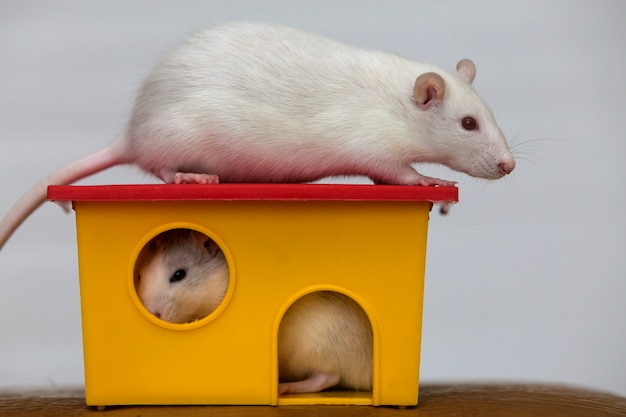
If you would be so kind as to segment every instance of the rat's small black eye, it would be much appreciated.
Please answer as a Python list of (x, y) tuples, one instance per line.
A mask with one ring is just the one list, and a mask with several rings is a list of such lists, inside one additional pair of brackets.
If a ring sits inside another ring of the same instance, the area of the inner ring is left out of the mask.
[(184, 279), (186, 275), (186, 271), (183, 269), (178, 269), (170, 278), (169, 280), (171, 284), (172, 283), (180, 281)]
[(474, 130), (478, 130), (478, 123), (475, 118), (471, 117), (472, 116), (468, 116), (463, 118), (461, 123), (463, 128), (466, 130), (470, 131)]

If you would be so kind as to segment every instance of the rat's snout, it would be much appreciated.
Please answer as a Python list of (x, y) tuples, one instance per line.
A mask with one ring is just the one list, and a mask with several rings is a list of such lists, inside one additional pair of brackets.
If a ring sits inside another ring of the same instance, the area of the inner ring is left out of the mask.
[(516, 165), (515, 160), (511, 154), (508, 155), (508, 156), (504, 158), (498, 163), (498, 167), (499, 171), (502, 175), (507, 175), (511, 173), (515, 168)]

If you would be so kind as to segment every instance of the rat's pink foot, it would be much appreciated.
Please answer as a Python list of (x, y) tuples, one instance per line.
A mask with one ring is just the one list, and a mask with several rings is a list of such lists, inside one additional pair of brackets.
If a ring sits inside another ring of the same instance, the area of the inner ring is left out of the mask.
[(201, 174), (189, 173), (177, 172), (174, 177), (174, 184), (219, 184), (219, 176), (215, 175), (205, 174)]
[(318, 392), (335, 385), (339, 382), (340, 376), (336, 374), (316, 373), (310, 377), (302, 381), (292, 382), (280, 383), (278, 387), (278, 394), (280, 395), (300, 393), (305, 393)]
[(456, 182), (425, 176), (415, 171), (415, 170), (411, 168), (406, 170), (401, 178), (401, 184), (411, 185), (426, 186), (455, 186)]
[(397, 181), (392, 182), (383, 180), (374, 180), (374, 184), (385, 184), (406, 185), (429, 186), (456, 186), (457, 183), (454, 181), (449, 181), (431, 177), (424, 176), (420, 174), (415, 173), (415, 174), (412, 173), (410, 177), (401, 179)]
[(377, 184), (413, 185), (422, 186), (456, 186), (456, 182), (425, 176), (417, 172), (410, 166), (403, 166), (394, 170), (385, 177), (370, 177)]
[(456, 186), (457, 183), (453, 181), (450, 181), (436, 178), (424, 176), (420, 174), (418, 174), (420, 177), (416, 185), (429, 186)]

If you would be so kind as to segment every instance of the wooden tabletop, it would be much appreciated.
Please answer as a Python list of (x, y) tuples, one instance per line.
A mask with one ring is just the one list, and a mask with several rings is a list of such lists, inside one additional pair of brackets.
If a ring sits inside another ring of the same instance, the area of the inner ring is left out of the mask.
[(402, 409), (387, 407), (355, 406), (132, 406), (107, 407), (103, 412), (86, 406), (83, 389), (63, 389), (57, 390), (0, 392), (0, 416), (59, 416), (144, 417), (183, 416), (187, 417), (204, 416), (228, 417), (233, 416), (297, 416), (301, 417), (340, 416), (374, 416), (387, 417), (398, 416), (439, 417), (446, 416), (462, 417), (469, 416), (538, 417), (549, 416), (572, 417), (626, 417), (626, 398), (602, 392), (564, 386), (536, 384), (423, 384), (420, 388), (420, 402), (417, 407)]

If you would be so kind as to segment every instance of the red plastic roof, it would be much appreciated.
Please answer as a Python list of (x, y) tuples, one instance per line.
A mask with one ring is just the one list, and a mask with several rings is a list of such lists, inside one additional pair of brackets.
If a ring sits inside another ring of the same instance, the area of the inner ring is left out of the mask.
[(320, 200), (353, 201), (409, 201), (458, 202), (458, 187), (450, 187), (389, 185), (343, 184), (232, 184), (225, 183), (209, 185), (189, 184), (112, 185), (82, 186), (48, 186), (48, 200), (53, 201), (145, 201), (206, 200), (264, 200), (297, 201)]

